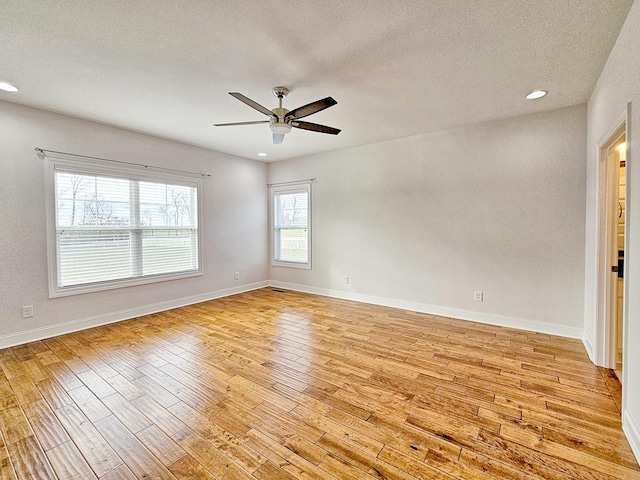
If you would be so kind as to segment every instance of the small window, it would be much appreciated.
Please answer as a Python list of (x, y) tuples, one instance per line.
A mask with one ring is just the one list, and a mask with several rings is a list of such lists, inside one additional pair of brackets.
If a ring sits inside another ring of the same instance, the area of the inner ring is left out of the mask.
[(138, 169), (91, 162), (49, 158), (48, 173), (49, 288), (51, 297), (88, 292), (197, 275), (201, 274), (199, 241), (198, 200), (200, 180), (178, 175), (155, 174)]
[(283, 187), (272, 187), (271, 192), (272, 242), (272, 265), (286, 266), (311, 269), (311, 203), (310, 199), (311, 185), (306, 184)]

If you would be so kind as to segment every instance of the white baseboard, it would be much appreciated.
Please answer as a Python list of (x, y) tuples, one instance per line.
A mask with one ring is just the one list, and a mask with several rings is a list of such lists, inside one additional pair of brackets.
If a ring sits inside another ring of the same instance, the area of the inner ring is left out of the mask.
[(240, 286), (141, 306), (73, 320), (62, 323), (0, 336), (0, 349), (40, 340), (81, 330), (176, 308), (270, 286), (348, 300), (461, 319), (470, 321), (568, 337), (582, 339), (591, 357), (590, 344), (584, 335), (583, 329), (519, 318), (484, 313), (369, 295), (314, 287), (272, 280), (253, 283)]
[(622, 420), (622, 429), (625, 434), (633, 452), (638, 462), (640, 462), (640, 430), (637, 423), (634, 420), (629, 411), (625, 408), (623, 411)]
[(6, 335), (0, 336), (0, 349), (27, 343), (73, 332), (133, 318), (207, 301), (269, 286), (269, 281), (263, 281), (250, 284), (175, 299), (107, 313), (78, 319), (53, 325)]
[(590, 338), (587, 337), (586, 332), (582, 337), (582, 341), (590, 360), (592, 361), (592, 363), (596, 364), (595, 354), (594, 350), (593, 345)]
[(315, 287), (271, 280), (268, 284), (273, 287), (309, 293), (336, 298), (390, 307), (471, 321), (481, 323), (507, 327), (541, 333), (556, 335), (570, 338), (581, 339), (585, 336), (582, 328), (566, 326), (507, 316), (489, 314), (478, 312), (407, 301), (389, 298)]

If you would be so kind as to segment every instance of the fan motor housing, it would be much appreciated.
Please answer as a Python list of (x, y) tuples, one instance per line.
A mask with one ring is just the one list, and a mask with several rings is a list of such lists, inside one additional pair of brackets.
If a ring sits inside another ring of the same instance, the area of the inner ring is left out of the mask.
[(289, 110), (284, 108), (275, 108), (271, 111), (276, 115), (277, 119), (272, 117), (270, 120), (270, 128), (273, 133), (281, 134), (285, 134), (290, 132), (292, 127), (290, 122), (286, 121), (285, 117)]

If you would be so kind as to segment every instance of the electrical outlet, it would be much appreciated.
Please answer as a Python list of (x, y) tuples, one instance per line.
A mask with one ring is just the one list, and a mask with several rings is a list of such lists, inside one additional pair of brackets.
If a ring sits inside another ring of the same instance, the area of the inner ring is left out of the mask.
[(33, 305), (30, 305), (26, 306), (22, 306), (22, 317), (25, 318), (32, 317), (34, 316), (34, 312)]
[(349, 277), (345, 275), (344, 277), (343, 275), (343, 284), (348, 284), (349, 282)]
[(235, 280), (239, 280), (240, 278), (240, 273), (238, 272), (234, 272), (234, 278)]
[(474, 291), (474, 301), (481, 302), (483, 302), (483, 291)]

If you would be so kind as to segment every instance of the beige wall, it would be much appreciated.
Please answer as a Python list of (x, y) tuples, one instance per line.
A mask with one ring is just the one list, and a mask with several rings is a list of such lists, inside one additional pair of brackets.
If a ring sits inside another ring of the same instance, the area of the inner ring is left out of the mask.
[[(313, 270), (270, 267), (270, 279), (280, 285), (326, 294), (570, 336), (581, 337), (583, 328), (586, 105), (491, 122), (270, 164), (269, 182), (290, 181), (316, 177), (313, 187)], [(473, 301), (474, 290), (484, 291), (484, 303)], [(348, 274), (349, 285), (341, 280)]]
[[(268, 278), (266, 229), (267, 225), (266, 179), (267, 165), (261, 163), (103, 125), (5, 102), (0, 102), (0, 315), (0, 347), (133, 316), (251, 287), (256, 284), (265, 284)], [(48, 299), (44, 186), (44, 161), (37, 158), (33, 147), (70, 152), (159, 166), (211, 173), (213, 177), (203, 180), (203, 204), (202, 244), (204, 276), (54, 299)], [(21, 305), (34, 305), (35, 317), (23, 319), (21, 315)], [(241, 281), (235, 281), (232, 274), (236, 271), (241, 272)]]

